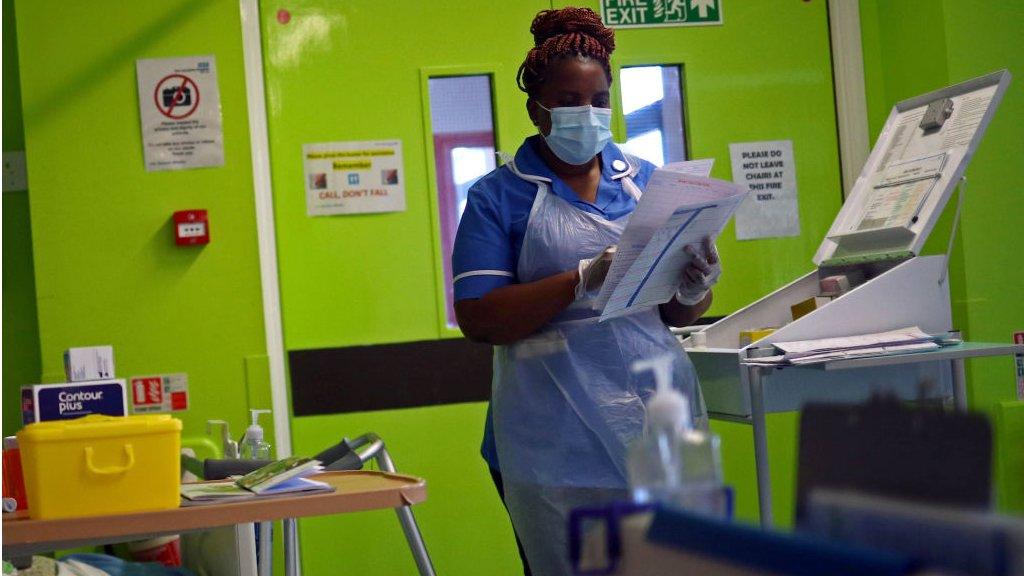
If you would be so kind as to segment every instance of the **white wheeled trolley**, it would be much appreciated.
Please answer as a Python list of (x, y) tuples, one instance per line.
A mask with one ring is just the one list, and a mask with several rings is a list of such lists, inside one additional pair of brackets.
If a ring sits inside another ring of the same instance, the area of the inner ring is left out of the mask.
[[(750, 423), (753, 427), (761, 525), (772, 525), (765, 413), (795, 411), (809, 401), (858, 402), (881, 390), (904, 399), (953, 397), (957, 407), (964, 409), (963, 358), (977, 356), (1011, 354), (1021, 346), (966, 344), (933, 352), (777, 369), (746, 365), (743, 360), (765, 354), (772, 343), (880, 332), (916, 325), (928, 333), (944, 333), (953, 330), (947, 273), (948, 256), (918, 256), (964, 173), (1010, 81), (1010, 74), (1004, 70), (898, 103), (891, 112), (872, 152), (813, 260), (816, 269), (682, 341), (696, 368), (711, 418)], [(793, 322), (790, 306), (819, 294), (819, 279), (833, 274), (863, 273), (865, 282)], [(740, 331), (778, 326), (775, 332), (746, 346), (740, 344)]]

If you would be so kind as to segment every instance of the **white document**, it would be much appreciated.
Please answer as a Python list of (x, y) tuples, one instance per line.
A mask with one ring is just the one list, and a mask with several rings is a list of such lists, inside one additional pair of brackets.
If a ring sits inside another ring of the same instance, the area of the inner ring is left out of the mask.
[(926, 105), (900, 113), (894, 125), (895, 133), (880, 165), (881, 169), (901, 160), (922, 157), (958, 148), (966, 148), (976, 133), (999, 86), (994, 85), (977, 92), (953, 96), (953, 112), (940, 129), (932, 132), (926, 132), (919, 128), (919, 124), (928, 106)]
[(947, 156), (945, 152), (918, 158), (894, 163), (885, 168), (881, 179), (876, 187), (897, 185), (923, 179), (935, 179), (940, 178), (946, 161)]
[(845, 350), (881, 346), (893, 344), (904, 344), (922, 341), (931, 341), (932, 337), (915, 326), (887, 332), (810, 340), (773, 343), (776, 347), (790, 356), (836, 350)]
[(857, 231), (893, 228), (901, 226), (908, 227), (913, 224), (913, 220), (919, 213), (920, 209), (938, 179), (919, 179), (902, 184), (884, 187), (877, 187), (871, 191), (869, 201), (865, 206), (863, 214), (857, 227)]
[(667, 302), (673, 297), (681, 281), (682, 271), (693, 257), (684, 250), (687, 245), (701, 246), (706, 237), (715, 239), (748, 193), (745, 188), (725, 181), (686, 175), (676, 174), (671, 176), (669, 182), (661, 182), (649, 187), (637, 211), (650, 199), (653, 209), (638, 218), (635, 212), (627, 229), (634, 226), (634, 222), (645, 229), (655, 228), (648, 240), (642, 244), (624, 244), (621, 240), (614, 260), (627, 267), (626, 273), (612, 285), (607, 279), (602, 290), (610, 292), (601, 316), (601, 321), (622, 316)]
[(309, 144), (303, 145), (303, 158), (308, 216), (396, 212), (401, 212), (407, 209), (403, 168), (402, 143), (399, 139), (379, 141), (351, 141)]
[(659, 169), (677, 174), (686, 174), (703, 177), (709, 177), (714, 165), (715, 159), (711, 158), (708, 159), (701, 159), (677, 162), (668, 164)]
[(223, 134), (217, 72), (214, 55), (192, 57), (136, 60), (136, 67), (140, 115), (146, 171), (176, 170), (224, 165)]
[(947, 154), (943, 152), (920, 158), (892, 163), (879, 175), (878, 183), (868, 193), (868, 199), (855, 230), (860, 231), (891, 228), (903, 226), (908, 227), (913, 224), (936, 182), (940, 179), (946, 162)]
[(746, 240), (777, 237), (798, 236), (800, 232), (799, 212), (796, 175), (792, 140), (734, 143), (729, 144), (732, 169), (732, 178), (734, 182), (748, 187), (751, 193), (737, 211), (735, 228), (737, 240)]
[(935, 338), (915, 326), (887, 332), (852, 336), (788, 342), (777, 342), (773, 345), (785, 354), (746, 360), (744, 364), (761, 365), (771, 365), (790, 364), (799, 365), (816, 363), (834, 360), (899, 354), (932, 350), (940, 347)]
[(654, 234), (683, 199), (679, 194), (676, 178), (686, 175), (709, 177), (715, 159), (703, 159), (668, 164), (655, 170), (637, 207), (631, 215), (629, 223), (619, 240), (617, 251), (602, 288), (595, 300), (594, 309), (599, 310), (607, 303), (613, 291)]

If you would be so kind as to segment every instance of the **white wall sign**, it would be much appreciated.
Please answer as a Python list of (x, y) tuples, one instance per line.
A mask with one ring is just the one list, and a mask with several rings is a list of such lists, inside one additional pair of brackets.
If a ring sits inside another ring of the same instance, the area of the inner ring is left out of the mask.
[(798, 236), (800, 232), (795, 166), (791, 140), (744, 143), (733, 143), (729, 145), (731, 158), (733, 181), (738, 184), (747, 186), (751, 193), (738, 209), (735, 216), (737, 239), (742, 240), (786, 236)]
[(307, 203), (307, 212), (309, 216), (362, 213), (397, 212), (406, 210), (401, 140), (380, 141), (342, 142), (303, 145), (304, 172)]
[(224, 162), (222, 121), (215, 58), (213, 55), (164, 59), (137, 59), (137, 79), (145, 162), (147, 171), (175, 170), (201, 167), (222, 166)]
[(134, 376), (130, 378), (130, 392), (131, 402), (134, 414), (141, 414), (149, 412), (170, 412), (187, 410), (189, 406), (188, 377), (186, 373), (169, 374), (144, 376)]

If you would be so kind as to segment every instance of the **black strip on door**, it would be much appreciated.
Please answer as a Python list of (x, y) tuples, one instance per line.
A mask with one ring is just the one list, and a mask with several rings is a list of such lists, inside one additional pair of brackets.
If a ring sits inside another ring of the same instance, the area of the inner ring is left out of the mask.
[(293, 411), (296, 416), (305, 416), (427, 406), (488, 400), (490, 396), (492, 347), (461, 338), (453, 339), (339, 348), (289, 351)]

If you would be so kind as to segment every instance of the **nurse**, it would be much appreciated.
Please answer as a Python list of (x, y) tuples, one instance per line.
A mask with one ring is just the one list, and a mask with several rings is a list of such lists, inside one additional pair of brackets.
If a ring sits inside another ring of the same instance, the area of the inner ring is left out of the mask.
[(626, 447), (642, 433), (645, 400), (654, 390), (653, 378), (631, 373), (633, 361), (668, 353), (674, 355), (674, 384), (690, 398), (697, 425), (707, 424), (694, 369), (668, 327), (692, 324), (708, 309), (721, 266), (711, 243), (693, 247), (694, 263), (680, 271), (680, 287), (674, 299), (656, 308), (601, 323), (591, 305), (614, 256), (612, 251), (654, 168), (650, 163), (625, 154), (610, 141), (610, 56), (614, 49), (614, 34), (591, 9), (580, 8), (540, 11), (530, 28), (536, 42), (518, 71), (518, 85), (528, 96), (527, 111), (539, 134), (527, 138), (514, 157), (473, 185), (459, 228), (453, 252), (455, 308), (461, 329), (470, 339), (495, 344), (492, 399), (482, 451), (507, 507), (528, 568), (535, 576), (570, 574), (566, 522), (571, 508), (627, 498)]

